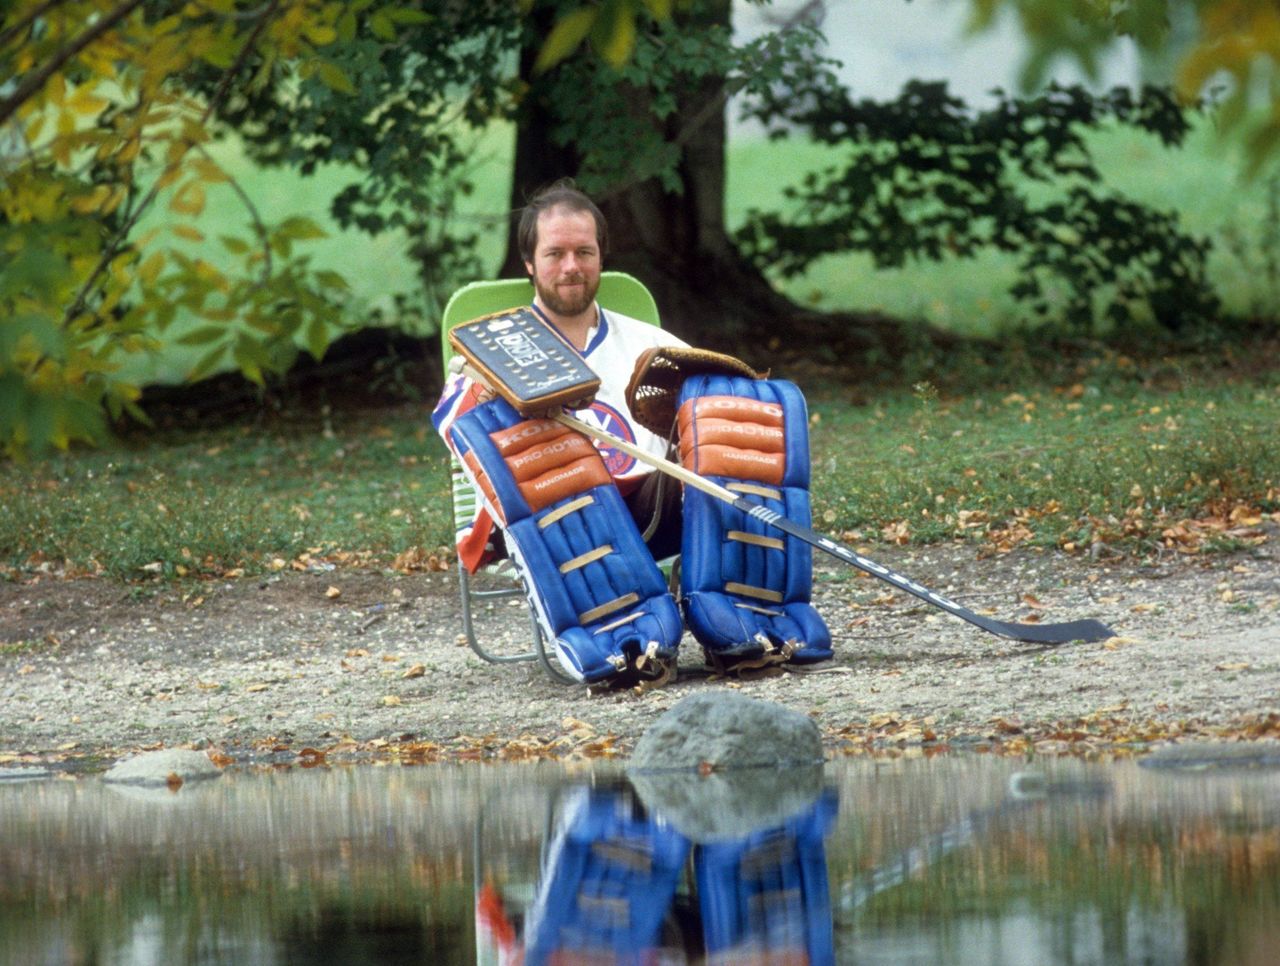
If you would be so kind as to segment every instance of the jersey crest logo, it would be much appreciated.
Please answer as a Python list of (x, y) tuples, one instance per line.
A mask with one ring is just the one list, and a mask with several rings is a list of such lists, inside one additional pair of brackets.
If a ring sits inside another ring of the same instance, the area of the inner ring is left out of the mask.
[[(605, 403), (595, 400), (588, 409), (576, 412), (578, 418), (631, 444), (636, 442), (634, 431), (629, 423), (617, 410)], [(595, 444), (610, 475), (616, 478), (623, 475), (636, 465), (635, 458), (597, 439)]]

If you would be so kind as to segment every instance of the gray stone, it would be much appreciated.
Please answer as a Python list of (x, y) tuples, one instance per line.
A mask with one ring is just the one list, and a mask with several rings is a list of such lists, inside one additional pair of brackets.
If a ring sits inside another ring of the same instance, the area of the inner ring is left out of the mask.
[(773, 703), (750, 698), (732, 691), (723, 690), (699, 693), (685, 698), (660, 717), (642, 735), (629, 762), (628, 771), (663, 770), (705, 771), (744, 768), (772, 768), (819, 764), (823, 761), (821, 735), (817, 726), (808, 716)]
[(1151, 754), (1139, 760), (1140, 765), (1151, 768), (1190, 770), (1261, 767), (1280, 767), (1280, 743), (1271, 741), (1233, 742), (1219, 741), (1190, 741), (1162, 746)]
[(821, 792), (823, 785), (823, 766), (811, 764), (787, 768), (742, 768), (701, 775), (695, 772), (631, 772), (628, 777), (645, 807), (671, 825), (696, 844), (737, 839), (758, 829), (776, 827), (813, 804)]
[(115, 764), (104, 776), (104, 781), (142, 785), (168, 785), (174, 781), (174, 777), (182, 782), (212, 778), (220, 775), (221, 771), (204, 752), (180, 749), (166, 749), (143, 753)]
[(28, 781), (43, 779), (51, 777), (53, 773), (49, 770), (35, 767), (20, 767), (14, 768), (2, 767), (0, 771), (0, 783)]
[(822, 789), (823, 755), (820, 731), (808, 716), (773, 703), (749, 698), (729, 690), (698, 693), (681, 701), (658, 719), (643, 733), (627, 766), (628, 776), (644, 804), (696, 843), (735, 838), (759, 828), (777, 825), (812, 804)]

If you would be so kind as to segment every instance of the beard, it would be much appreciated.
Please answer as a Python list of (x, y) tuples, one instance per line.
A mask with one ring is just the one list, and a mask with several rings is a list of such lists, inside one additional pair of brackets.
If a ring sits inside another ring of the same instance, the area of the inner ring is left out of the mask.
[(560, 284), (571, 283), (581, 283), (583, 287), (579, 291), (569, 295), (561, 295), (555, 284), (546, 287), (539, 279), (534, 279), (536, 293), (544, 306), (555, 314), (568, 317), (576, 316), (586, 311), (594, 302), (599, 286), (599, 278), (593, 281), (587, 277), (579, 275), (560, 280)]

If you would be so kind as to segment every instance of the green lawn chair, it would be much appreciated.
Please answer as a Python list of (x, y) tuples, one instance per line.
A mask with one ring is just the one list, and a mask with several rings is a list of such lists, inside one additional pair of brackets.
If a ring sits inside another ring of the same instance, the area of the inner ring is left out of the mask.
[[(473, 282), (456, 291), (446, 306), (441, 322), (442, 361), (446, 372), (453, 353), (447, 337), (450, 329), (460, 323), (485, 315), (530, 303), (533, 297), (533, 285), (528, 279)], [(486, 649), (479, 641), (475, 628), (475, 603), (497, 598), (523, 596), (524, 590), (517, 585), (491, 590), (477, 590), (472, 585), (471, 578), (459, 560), (457, 568), (462, 610), (463, 629), (468, 645), (476, 655), (491, 664), (538, 660), (552, 678), (567, 682), (572, 680), (547, 653), (541, 633), (531, 610), (532, 649), (526, 652), (502, 654)], [(632, 276), (619, 272), (603, 272), (597, 299), (604, 308), (656, 325), (660, 325), (656, 303), (644, 285)], [(474, 516), (477, 496), (455, 459), (451, 459), (452, 492), (455, 524), (460, 525)]]

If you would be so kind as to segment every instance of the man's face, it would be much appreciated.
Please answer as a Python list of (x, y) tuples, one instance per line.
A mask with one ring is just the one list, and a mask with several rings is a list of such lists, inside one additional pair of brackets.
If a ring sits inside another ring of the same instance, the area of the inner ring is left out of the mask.
[(553, 208), (539, 215), (537, 226), (537, 241), (533, 261), (525, 263), (541, 303), (553, 313), (568, 317), (580, 315), (593, 304), (600, 282), (601, 256), (597, 240), (595, 220), (589, 212), (577, 212), (562, 208)]

